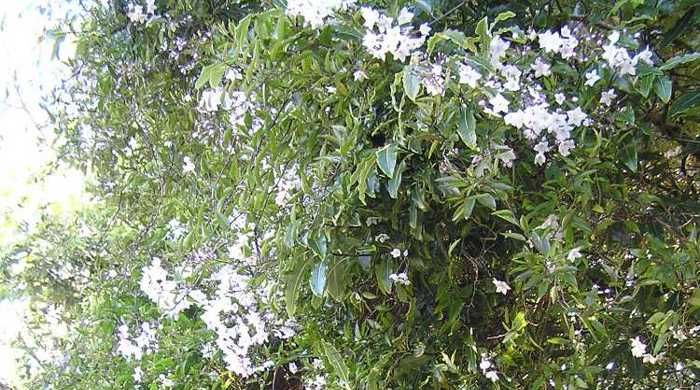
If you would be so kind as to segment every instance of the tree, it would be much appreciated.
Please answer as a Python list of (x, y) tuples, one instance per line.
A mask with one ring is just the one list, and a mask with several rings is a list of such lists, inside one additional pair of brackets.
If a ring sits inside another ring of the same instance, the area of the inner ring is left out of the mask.
[(51, 96), (52, 115), (64, 143), (60, 157), (94, 175), (99, 203), (66, 227), (49, 224), (5, 259), (8, 266), (22, 257), (29, 266), (16, 278), (17, 287), (63, 317), (70, 330), (57, 347), (67, 354), (28, 381), (60, 388), (455, 388), (691, 388), (700, 374), (698, 260), (698, 159), (697, 6), (692, 2), (620, 1), (520, 1), (516, 2), (428, 1), (257, 1), (169, 1), (97, 3), (89, 8), (78, 30), (73, 78)]

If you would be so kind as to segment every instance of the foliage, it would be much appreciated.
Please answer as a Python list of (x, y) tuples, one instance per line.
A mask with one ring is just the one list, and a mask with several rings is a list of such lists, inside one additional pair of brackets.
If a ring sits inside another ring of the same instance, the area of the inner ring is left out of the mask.
[[(697, 170), (700, 153), (698, 70), (698, 7), (693, 1), (458, 1), (450, 0), (386, 1), (196, 1), (162, 0), (140, 3), (115, 0), (90, 7), (78, 29), (74, 74), (50, 99), (55, 124), (64, 141), (60, 158), (94, 174), (99, 203), (67, 225), (50, 222), (3, 260), (6, 279), (35, 302), (38, 314), (47, 307), (59, 312), (70, 330), (58, 343), (66, 358), (42, 362), (43, 370), (26, 378), (30, 388), (325, 388), (691, 388), (700, 374), (700, 309)], [(25, 265), (20, 273), (11, 271), (17, 261)]]

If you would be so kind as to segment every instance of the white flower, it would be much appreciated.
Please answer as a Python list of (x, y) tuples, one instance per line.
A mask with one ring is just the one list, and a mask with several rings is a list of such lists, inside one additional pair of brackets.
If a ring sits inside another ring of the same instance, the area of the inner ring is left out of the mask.
[(539, 153), (545, 153), (550, 151), (549, 142), (545, 139), (541, 141), (533, 147), (534, 150)]
[(428, 23), (424, 23), (420, 25), (419, 30), (419, 31), (422, 36), (426, 36), (430, 33), (431, 29), (431, 28)]
[(656, 364), (657, 362), (661, 357), (662, 356), (658, 355), (656, 357), (650, 354), (647, 353), (643, 355), (643, 363)]
[(298, 368), (296, 364), (294, 362), (290, 362), (288, 365), (290, 373), (295, 374), (297, 371), (298, 373)]
[(487, 377), (485, 378), (487, 378), (493, 382), (495, 382), (499, 380), (498, 373), (495, 371), (488, 371), (483, 374)]
[(481, 361), (479, 366), (481, 370), (485, 372), (485, 371), (489, 370), (492, 366), (492, 364), (490, 360), (484, 357)]
[(134, 382), (139, 383), (142, 381), (143, 377), (143, 372), (141, 368), (140, 367), (136, 367), (134, 370), (133, 376)]
[(538, 39), (540, 47), (546, 51), (547, 53), (551, 52), (558, 53), (562, 45), (562, 39), (558, 32), (552, 32), (549, 30), (545, 32), (538, 34)]
[(128, 7), (127, 15), (131, 22), (138, 24), (145, 23), (146, 15), (143, 11), (143, 7), (141, 5), (131, 4)]
[(200, 102), (200, 109), (206, 112), (212, 112), (216, 111), (221, 103), (222, 98), (223, 94), (223, 88), (216, 88), (212, 89), (208, 89), (203, 92)]
[(495, 96), (489, 99), (489, 103), (491, 104), (493, 108), (493, 112), (496, 113), (502, 112), (507, 113), (508, 111), (509, 101), (506, 99), (500, 94), (496, 94)]
[(361, 11), (367, 30), (363, 38), (362, 43), (366, 50), (373, 56), (378, 59), (385, 60), (386, 54), (390, 53), (397, 61), (403, 61), (410, 55), (412, 51), (422, 46), (425, 40), (425, 35), (423, 32), (427, 26), (421, 26), (421, 35), (417, 36), (410, 26), (401, 26), (398, 21), (395, 26), (393, 18), (383, 15), (371, 8), (363, 7)]
[(571, 37), (562, 40), (562, 45), (560, 51), (560, 55), (565, 59), (569, 59), (575, 55), (575, 49), (578, 45), (578, 41), (575, 37)]
[(516, 158), (516, 156), (512, 149), (506, 145), (493, 145), (493, 148), (498, 151), (495, 157), (497, 160), (503, 163), (503, 165), (509, 168), (512, 167), (512, 163)]
[(571, 249), (567, 255), (567, 260), (572, 261), (574, 261), (579, 258), (583, 256), (580, 251), (581, 248), (580, 247), (576, 247), (576, 248)]
[(326, 20), (332, 17), (336, 11), (346, 10), (355, 4), (355, 0), (287, 0), (287, 14), (291, 16), (303, 16), (305, 24), (314, 28), (321, 28), (326, 22)]
[(520, 90), (520, 77), (522, 73), (516, 66), (512, 65), (504, 65), (500, 70), (501, 74), (506, 78), (506, 83), (502, 84), (504, 88), (509, 91), (516, 91)]
[(501, 67), (500, 66), (500, 61), (503, 56), (505, 56), (506, 51), (510, 47), (510, 43), (500, 38), (500, 36), (496, 36), (491, 40), (489, 50), (490, 48), (491, 64), (497, 68)]
[(478, 84), (478, 80), (481, 79), (482, 75), (471, 67), (465, 64), (459, 64), (459, 84), (466, 84), (473, 88), (476, 88)]
[(633, 356), (638, 358), (643, 356), (646, 352), (646, 344), (642, 343), (639, 336), (638, 336), (633, 339), (630, 339), (631, 343), (631, 351)]
[(493, 382), (496, 382), (499, 378), (498, 379), (498, 374), (496, 370), (492, 370), (493, 365), (490, 360), (486, 357), (482, 357), (482, 359), (479, 365), (479, 366), (486, 378), (487, 378)]
[(570, 152), (575, 146), (574, 140), (568, 139), (560, 142), (559, 141), (558, 147), (559, 153), (564, 157), (570, 155)]
[(555, 100), (559, 106), (560, 105), (563, 104), (566, 99), (566, 96), (562, 93), (558, 93), (556, 94), (555, 95)]
[(368, 79), (368, 77), (364, 70), (358, 69), (353, 74), (354, 80), (359, 81), (363, 80)]
[(229, 81), (233, 81), (240, 80), (244, 77), (243, 76), (239, 70), (234, 68), (230, 68), (224, 73), (224, 78)]
[(567, 38), (571, 37), (571, 32), (568, 26), (563, 26), (561, 29), (560, 33), (562, 37)]
[(364, 26), (369, 29), (374, 28), (378, 21), (380, 16), (379, 12), (369, 7), (363, 7), (359, 10), (364, 20)]
[(546, 155), (543, 153), (537, 153), (534, 160), (535, 164), (539, 166), (543, 165), (546, 161)]
[(567, 123), (573, 126), (580, 126), (587, 117), (587, 115), (582, 111), (580, 107), (577, 107), (573, 110), (571, 110), (567, 111)]
[(405, 8), (402, 8), (397, 18), (398, 25), (402, 25), (410, 23), (413, 19), (414, 15), (412, 12), (408, 11), (408, 9), (404, 7)]
[(402, 272), (397, 274), (395, 273), (389, 275), (389, 279), (393, 281), (395, 283), (405, 285), (410, 285), (411, 283), (406, 273)]
[(390, 253), (392, 257), (397, 258), (401, 256), (401, 250), (397, 248), (394, 248)]
[(203, 306), (204, 305), (208, 303), (208, 299), (207, 296), (200, 290), (196, 289), (189, 292), (188, 296), (192, 299), (198, 304)]
[(154, 14), (156, 10), (155, 0), (146, 0), (146, 12), (149, 14)]
[(608, 106), (612, 105), (612, 104), (614, 100), (617, 96), (614, 89), (610, 89), (607, 91), (602, 91), (600, 99), (600, 103), (605, 105)]
[(162, 385), (166, 387), (173, 387), (175, 384), (176, 383), (172, 380), (168, 378), (166, 378), (164, 374), (160, 374), (159, 377), (159, 379)]
[(619, 65), (619, 69), (620, 75), (624, 75), (628, 74), (630, 75), (634, 75), (636, 74), (636, 70), (635, 65), (631, 60), (625, 60)]
[(592, 87), (600, 78), (596, 69), (593, 69), (585, 74), (586, 80), (585, 85), (590, 86)]
[(647, 48), (646, 47), (643, 51), (634, 56), (632, 60), (633, 63), (636, 64), (640, 61), (646, 62), (647, 64), (652, 65), (653, 65), (652, 57), (653, 53)]
[(501, 294), (506, 295), (511, 288), (506, 282), (498, 280), (494, 278), (492, 282), (494, 284), (496, 288), (496, 292)]
[(428, 93), (433, 96), (440, 96), (444, 94), (445, 86), (445, 80), (442, 73), (442, 66), (438, 64), (433, 64), (430, 69), (430, 73), (421, 79), (422, 83), (425, 87)]
[(375, 237), (375, 240), (381, 243), (383, 243), (390, 239), (390, 238), (387, 234), (383, 233), (381, 233)]
[(189, 156), (185, 156), (183, 160), (183, 173), (185, 174), (193, 172), (195, 170), (195, 166), (193, 162), (191, 160)]
[(551, 75), (551, 66), (547, 63), (541, 60), (541, 58), (537, 58), (534, 64), (531, 64), (531, 68), (535, 71), (535, 77), (538, 78), (543, 76), (547, 76)]
[(525, 116), (522, 110), (511, 112), (504, 116), (504, 122), (509, 125), (510, 125), (519, 129), (522, 128), (525, 122)]

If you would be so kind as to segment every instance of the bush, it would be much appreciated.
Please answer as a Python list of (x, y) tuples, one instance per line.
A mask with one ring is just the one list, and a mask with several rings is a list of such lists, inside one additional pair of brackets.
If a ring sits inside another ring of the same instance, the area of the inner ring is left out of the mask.
[(56, 344), (65, 357), (43, 362), (43, 370), (26, 378), (31, 387), (76, 388), (280, 389), (479, 388), (694, 388), (700, 373), (698, 261), (698, 143), (698, 7), (691, 1), (476, 1), (432, 0), (357, 3), (351, 0), (219, 1), (115, 1), (89, 8), (79, 28), (74, 77), (50, 98), (57, 130), (65, 141), (60, 158), (93, 174), (98, 202), (69, 224), (48, 224), (4, 259), (7, 267), (20, 259), (28, 266), (13, 280), (37, 306), (57, 311), (70, 330)]

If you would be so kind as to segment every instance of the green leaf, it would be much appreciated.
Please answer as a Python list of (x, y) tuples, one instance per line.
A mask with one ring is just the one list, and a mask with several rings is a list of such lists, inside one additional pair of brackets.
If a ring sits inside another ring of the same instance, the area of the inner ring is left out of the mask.
[(463, 207), (463, 216), (465, 220), (468, 220), (472, 214), (475, 204), (476, 200), (475, 197), (468, 197), (465, 201)]
[(334, 263), (329, 270), (326, 285), (326, 289), (332, 298), (340, 302), (344, 296), (346, 288), (345, 269), (345, 261), (341, 260)]
[(700, 306), (700, 288), (697, 288), (693, 290), (693, 292), (688, 300), (688, 303), (692, 306)]
[(674, 100), (668, 112), (669, 116), (673, 116), (681, 114), (700, 104), (700, 91), (694, 91), (685, 94), (678, 98)]
[(397, 153), (397, 148), (393, 143), (384, 147), (376, 152), (377, 159), (377, 163), (380, 169), (389, 177), (393, 177), (396, 165)]
[(296, 303), (299, 290), (301, 284), (304, 278), (303, 279), (304, 272), (306, 268), (307, 263), (302, 261), (297, 265), (294, 271), (287, 276), (286, 281), (285, 299), (286, 307), (287, 312), (290, 317), (294, 316), (296, 309)]
[(513, 12), (511, 11), (507, 11), (505, 12), (499, 13), (496, 17), (494, 21), (494, 24), (498, 23), (498, 22), (507, 20), (512, 18), (516, 16), (517, 15)]
[(430, 15), (432, 15), (432, 1), (430, 0), (418, 0), (414, 3), (417, 8), (422, 10)]
[(664, 35), (664, 39), (658, 47), (665, 47), (687, 31), (692, 28), (694, 28), (696, 23), (692, 22), (698, 8), (694, 7), (689, 7), (686, 13), (680, 18), (676, 21), (674, 27), (666, 32)]
[(377, 280), (378, 286), (382, 292), (388, 295), (391, 291), (392, 283), (389, 277), (392, 273), (391, 268), (391, 259), (384, 259), (375, 265), (375, 275)]
[(549, 252), (550, 248), (550, 244), (549, 240), (545, 237), (541, 237), (538, 233), (534, 232), (531, 235), (531, 240), (536, 249), (542, 254), (546, 255)]
[(519, 221), (515, 218), (513, 213), (509, 210), (499, 210), (492, 213), (492, 214), (501, 218), (515, 225), (515, 226), (519, 226)]
[(421, 80), (419, 75), (416, 72), (413, 66), (408, 66), (404, 69), (403, 78), (403, 86), (405, 94), (414, 102), (420, 91)]
[(629, 143), (627, 147), (623, 151), (623, 163), (633, 172), (637, 172), (638, 160), (638, 155), (636, 146), (635, 141)]
[(489, 46), (491, 39), (490, 33), (488, 27), (488, 18), (484, 16), (477, 24), (475, 30), (476, 34), (479, 38), (482, 52), (487, 53), (489, 49)]
[(203, 67), (201, 72), (198, 78), (195, 83), (195, 89), (201, 89), (205, 84), (209, 82), (210, 74), (210, 69), (208, 66), (204, 66), (206, 67)]
[(477, 195), (476, 200), (482, 205), (491, 209), (496, 209), (496, 202), (494, 198), (491, 194), (485, 193)]
[(399, 165), (399, 167), (395, 170), (394, 174), (387, 184), (387, 189), (392, 199), (396, 199), (398, 195), (398, 190), (400, 186), (402, 178), (402, 175), (406, 168), (406, 164), (403, 160)]
[(460, 110), (460, 115), (458, 129), (458, 133), (462, 141), (469, 147), (473, 149), (477, 146), (476, 123), (473, 112), (472, 110), (465, 107)]
[(672, 93), (672, 83), (671, 79), (667, 76), (663, 76), (661, 77), (657, 77), (654, 82), (654, 89), (657, 96), (665, 103), (669, 103)]
[(323, 352), (326, 357), (333, 368), (335, 375), (340, 379), (348, 386), (349, 380), (349, 372), (347, 367), (344, 361), (339, 353), (332, 344), (324, 341), (322, 343)]
[(661, 66), (657, 69), (664, 71), (672, 69), (680, 65), (695, 61), (700, 59), (700, 53), (696, 52), (697, 53), (691, 53), (685, 54), (678, 56), (676, 56), (667, 61), (664, 65)]
[(310, 284), (312, 292), (317, 296), (322, 296), (325, 288), (326, 282), (326, 277), (327, 267), (326, 262), (322, 261), (315, 266), (312, 271), (310, 279)]
[(219, 86), (226, 69), (226, 64), (222, 63), (216, 63), (204, 67), (201, 72), (200, 75), (195, 83), (195, 89), (199, 89), (203, 87), (207, 82), (213, 89)]
[(323, 260), (327, 257), (327, 247), (328, 247), (326, 235), (321, 231), (316, 238), (315, 236), (309, 243), (312, 250)]
[(645, 98), (648, 97), (652, 87), (656, 78), (655, 74), (650, 73), (641, 77), (639, 82), (638, 89), (639, 91)]

